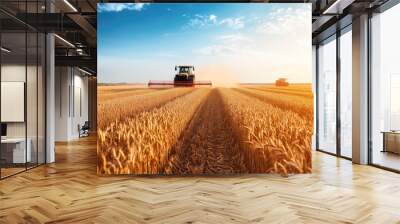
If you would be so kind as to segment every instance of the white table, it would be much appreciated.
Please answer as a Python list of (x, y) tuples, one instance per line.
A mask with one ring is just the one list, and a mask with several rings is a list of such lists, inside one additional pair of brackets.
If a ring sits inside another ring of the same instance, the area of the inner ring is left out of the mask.
[(12, 163), (22, 163), (31, 162), (31, 145), (32, 143), (30, 138), (29, 137), (26, 141), (28, 143), (25, 152), (25, 148), (26, 142), (25, 144), (25, 138), (4, 138), (6, 139), (1, 139), (2, 148), (2, 152), (4, 152), (11, 149), (8, 147), (11, 147), (12, 153)]

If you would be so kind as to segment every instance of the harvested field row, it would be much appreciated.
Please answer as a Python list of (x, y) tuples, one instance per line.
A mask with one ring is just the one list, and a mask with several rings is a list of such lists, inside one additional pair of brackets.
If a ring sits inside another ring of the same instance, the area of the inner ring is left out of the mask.
[(136, 89), (147, 89), (147, 85), (134, 85), (130, 84), (122, 85), (121, 84), (117, 85), (103, 85), (99, 84), (98, 87), (98, 92), (101, 93), (105, 93), (109, 92), (120, 91)]
[(240, 87), (247, 88), (255, 87), (262, 88), (269, 88), (282, 89), (298, 91), (312, 91), (312, 84), (291, 84), (288, 86), (277, 86), (274, 84), (257, 84), (249, 85), (243, 84), (245, 85), (240, 85)]
[(121, 122), (124, 120), (134, 116), (138, 113), (158, 107), (176, 98), (184, 95), (189, 93), (193, 91), (193, 89), (187, 88), (174, 88), (176, 89), (159, 90), (150, 92), (145, 94), (128, 96), (121, 99), (115, 100), (109, 102), (103, 103), (98, 103), (98, 125), (99, 129), (103, 129), (110, 124), (116, 122)]
[(313, 120), (313, 99), (309, 99), (302, 97), (294, 96), (286, 94), (265, 92), (258, 90), (252, 89), (240, 88), (236, 88), (233, 90), (258, 99), (281, 109), (295, 112), (296, 113), (307, 121), (312, 124)]
[(123, 89), (123, 90), (112, 91), (108, 91), (105, 93), (99, 94), (98, 101), (100, 103), (107, 103), (107, 101), (115, 100), (119, 100), (125, 98), (125, 97), (129, 97), (134, 95), (138, 95), (152, 92), (158, 90), (152, 89), (133, 89), (127, 90)]
[(226, 103), (228, 110), (227, 116), (230, 118), (230, 123), (235, 124), (234, 131), (236, 136), (241, 142), (241, 151), (243, 149), (244, 161), (248, 170), (254, 173), (279, 173), (283, 174), (294, 173), (307, 173), (311, 172), (311, 147), (312, 125), (292, 110), (282, 109), (248, 96), (237, 91), (233, 91), (225, 88), (222, 92), (223, 99)]
[(272, 87), (248, 87), (248, 89), (253, 89), (268, 92), (275, 93), (279, 93), (291, 95), (305, 97), (309, 98), (313, 98), (313, 93), (310, 91), (301, 90), (295, 89), (291, 89)]
[(233, 135), (231, 126), (227, 118), (225, 108), (219, 90), (214, 89), (210, 94), (201, 108), (197, 112), (193, 118), (191, 123), (185, 132), (183, 136), (174, 147), (171, 151), (170, 157), (168, 165), (165, 169), (165, 173), (170, 174), (223, 174), (244, 173), (248, 172), (243, 161), (243, 156), (241, 153), (240, 144)]
[(103, 174), (161, 174), (168, 160), (169, 151), (176, 143), (191, 120), (195, 112), (210, 92), (210, 89), (196, 89), (190, 93), (175, 99), (167, 103), (161, 107), (140, 113), (121, 122), (111, 122), (103, 129), (98, 129), (98, 173)]

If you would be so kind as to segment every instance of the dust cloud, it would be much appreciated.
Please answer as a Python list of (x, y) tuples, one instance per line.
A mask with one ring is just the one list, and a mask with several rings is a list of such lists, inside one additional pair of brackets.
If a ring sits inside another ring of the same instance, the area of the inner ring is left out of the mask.
[(213, 86), (222, 87), (233, 87), (237, 85), (239, 81), (234, 77), (236, 77), (234, 72), (228, 66), (220, 65), (205, 65), (197, 67), (196, 70), (196, 81), (211, 81)]

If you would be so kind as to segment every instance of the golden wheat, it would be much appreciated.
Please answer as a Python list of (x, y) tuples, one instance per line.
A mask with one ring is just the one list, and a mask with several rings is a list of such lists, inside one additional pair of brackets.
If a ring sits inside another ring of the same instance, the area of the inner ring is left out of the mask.
[(249, 171), (254, 173), (280, 173), (286, 175), (289, 173), (306, 173), (311, 172), (311, 148), (312, 124), (291, 110), (285, 110), (240, 93), (232, 90), (224, 89), (222, 93), (228, 112), (231, 121), (235, 126), (235, 132), (237, 137), (241, 140), (245, 163)]
[(266, 92), (258, 90), (253, 89), (241, 88), (236, 88), (235, 90), (246, 95), (253, 97), (272, 105), (280, 108), (284, 110), (292, 111), (296, 113), (300, 116), (304, 118), (305, 120), (311, 124), (313, 123), (313, 99), (285, 94), (279, 93)]
[(157, 91), (156, 89), (151, 89), (145, 88), (147, 89), (141, 88), (137, 88), (135, 89), (123, 89), (107, 90), (103, 90), (98, 92), (98, 102), (102, 104), (105, 103), (109, 102), (113, 103), (112, 101), (121, 99), (126, 97), (130, 97), (134, 95), (146, 94), (147, 93)]
[(308, 88), (303, 86), (296, 88), (291, 86), (291, 88), (287, 87), (282, 87), (263, 85), (256, 85), (254, 86), (249, 86), (246, 88), (250, 89), (254, 89), (262, 91), (274, 93), (278, 93), (290, 95), (306, 97), (311, 99), (313, 98), (313, 94), (311, 90), (311, 84)]
[[(193, 115), (201, 103), (206, 97), (209, 92), (209, 89), (197, 89), (192, 92), (177, 98), (158, 108), (142, 112), (126, 119), (122, 122), (116, 121), (108, 123), (98, 130), (98, 173), (103, 174), (158, 174), (162, 172), (168, 160), (169, 151), (179, 138), (189, 123)], [(120, 105), (125, 106), (134, 107), (139, 105)], [(116, 110), (125, 112), (133, 110), (126, 110)], [(186, 91), (180, 90), (179, 94)], [(152, 99), (156, 101), (159, 99)]]
[(257, 87), (257, 88), (276, 89), (280, 89), (297, 91), (310, 92), (312, 91), (312, 84), (292, 84), (288, 86), (278, 86), (274, 84), (242, 84), (241, 87), (248, 88)]
[(175, 88), (173, 89), (154, 91), (145, 94), (128, 96), (103, 103), (98, 103), (98, 128), (103, 129), (111, 123), (120, 122), (133, 116), (139, 113), (162, 105), (169, 101), (193, 91), (193, 89), (187, 88)]
[[(311, 171), (311, 147), (312, 123), (312, 101), (304, 98), (287, 94), (266, 92), (241, 88), (233, 90), (229, 89), (215, 90), (208, 96), (210, 89), (199, 89), (186, 88), (157, 91), (157, 92), (124, 98), (113, 104), (103, 104), (99, 118), (98, 143), (98, 173), (103, 174), (185, 174), (246, 172), (255, 173), (280, 173), (286, 175), (290, 173), (306, 173)], [(141, 100), (146, 100), (141, 104)]]

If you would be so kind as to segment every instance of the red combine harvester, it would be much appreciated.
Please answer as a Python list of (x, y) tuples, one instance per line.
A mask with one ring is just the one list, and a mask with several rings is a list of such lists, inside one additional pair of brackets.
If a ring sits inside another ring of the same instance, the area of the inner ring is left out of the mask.
[(289, 83), (286, 78), (278, 78), (280, 79), (276, 80), (275, 85), (278, 86), (289, 86)]
[(154, 86), (166, 86), (181, 87), (185, 87), (206, 86), (212, 86), (212, 85), (211, 81), (195, 81), (195, 79), (194, 66), (175, 66), (175, 71), (179, 71), (178, 72), (175, 76), (173, 81), (149, 81), (148, 85), (149, 87)]

